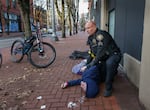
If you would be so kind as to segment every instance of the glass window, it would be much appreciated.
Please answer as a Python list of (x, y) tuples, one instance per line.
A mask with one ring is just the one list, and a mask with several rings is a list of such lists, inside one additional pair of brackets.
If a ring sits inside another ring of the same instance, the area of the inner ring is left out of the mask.
[(112, 10), (109, 14), (109, 32), (114, 39), (115, 26), (115, 10)]

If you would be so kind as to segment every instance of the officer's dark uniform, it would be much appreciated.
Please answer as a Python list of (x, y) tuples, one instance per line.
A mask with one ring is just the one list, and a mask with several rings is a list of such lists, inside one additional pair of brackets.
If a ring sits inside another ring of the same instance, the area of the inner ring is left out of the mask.
[(120, 50), (111, 36), (108, 32), (97, 29), (95, 33), (94, 34), (89, 36), (88, 38), (87, 45), (91, 46), (90, 47), (90, 51), (89, 52), (91, 56), (88, 60), (87, 64), (87, 68), (90, 68), (86, 71), (90, 70), (91, 67), (95, 65), (100, 65), (100, 67), (102, 63), (100, 62), (105, 62), (106, 69), (106, 73), (100, 73), (100, 76), (105, 75), (106, 75), (105, 82), (106, 92), (105, 90), (104, 96), (110, 96), (112, 92), (112, 82), (114, 77), (117, 72), (117, 70), (119, 63), (121, 59), (121, 55)]

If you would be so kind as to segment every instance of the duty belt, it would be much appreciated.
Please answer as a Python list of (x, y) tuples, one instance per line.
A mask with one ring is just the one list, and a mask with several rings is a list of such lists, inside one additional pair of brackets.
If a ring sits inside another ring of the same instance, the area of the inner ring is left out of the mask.
[(88, 54), (90, 54), (91, 57), (94, 58), (96, 57), (89, 49)]
[(113, 53), (109, 55), (120, 55), (122, 54), (118, 51), (114, 51), (116, 52), (111, 52)]

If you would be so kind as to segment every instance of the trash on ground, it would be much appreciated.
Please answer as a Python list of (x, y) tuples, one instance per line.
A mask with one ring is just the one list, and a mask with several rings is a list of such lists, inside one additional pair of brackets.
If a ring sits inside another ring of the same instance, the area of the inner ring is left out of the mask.
[(41, 109), (41, 110), (46, 108), (46, 105), (42, 105), (40, 109)]
[(69, 102), (68, 104), (68, 108), (72, 108), (77, 106), (77, 104), (73, 102)]
[(83, 103), (85, 100), (85, 96), (82, 96), (78, 101), (79, 103)]
[(40, 100), (42, 99), (42, 96), (38, 96), (37, 99)]

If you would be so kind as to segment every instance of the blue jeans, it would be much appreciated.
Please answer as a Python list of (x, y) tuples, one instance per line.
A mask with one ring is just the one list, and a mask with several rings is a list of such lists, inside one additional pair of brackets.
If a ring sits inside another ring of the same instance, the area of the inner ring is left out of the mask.
[(72, 80), (68, 82), (68, 86), (71, 86), (80, 85), (81, 81), (83, 81), (89, 78), (90, 79), (94, 80), (98, 85), (100, 82), (100, 77), (99, 70), (98, 66), (93, 66), (91, 67), (84, 72), (82, 74), (82, 78), (81, 79), (73, 80)]
[(72, 80), (68, 82), (68, 86), (80, 85), (81, 81), (83, 81), (88, 78), (92, 79), (93, 80), (98, 84), (96, 85), (100, 84), (102, 75), (105, 76), (105, 82), (106, 90), (110, 90), (112, 89), (112, 85), (113, 81), (114, 78), (117, 73), (117, 69), (119, 65), (119, 63), (121, 59), (121, 54), (115, 54), (111, 55), (106, 61), (105, 63), (106, 69), (105, 67), (106, 71), (105, 73), (101, 72), (100, 68), (101, 69), (103, 67), (100, 67), (105, 65), (98, 64), (100, 65), (93, 66), (88, 69), (84, 72), (82, 74), (82, 78), (76, 80)]

